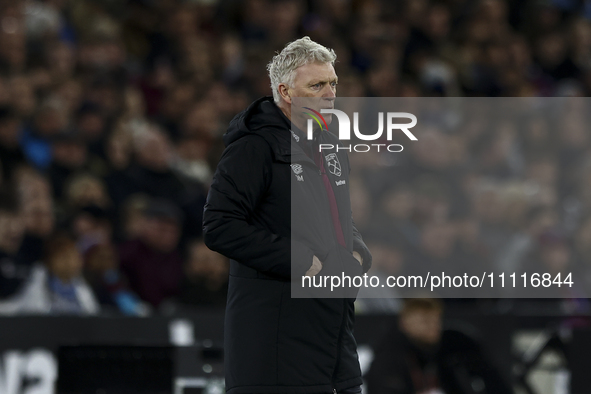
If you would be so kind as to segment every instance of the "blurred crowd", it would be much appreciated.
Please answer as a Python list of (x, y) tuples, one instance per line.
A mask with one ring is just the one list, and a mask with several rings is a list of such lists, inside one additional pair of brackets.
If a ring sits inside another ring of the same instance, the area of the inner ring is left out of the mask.
[[(139, 316), (181, 305), (224, 307), (229, 262), (201, 243), (201, 215), (211, 177), (223, 148), (221, 137), (230, 119), (256, 98), (271, 94), (265, 64), (288, 42), (305, 35), (337, 51), (338, 97), (509, 96), (587, 96), (591, 91), (591, 2), (580, 0), (403, 0), (244, 0), (2, 0), (0, 8), (0, 313), (96, 313), (100, 310)], [(400, 273), (413, 261), (485, 260), (507, 269), (541, 258), (556, 272), (589, 263), (591, 256), (591, 224), (588, 173), (591, 143), (582, 122), (561, 134), (533, 118), (525, 131), (509, 127), (497, 130), (468, 126), (449, 132), (435, 130), (423, 136), (421, 146), (410, 153), (406, 176), (380, 185), (369, 184), (363, 172), (387, 167), (380, 155), (352, 164), (358, 175), (351, 184), (354, 217), (362, 232), (372, 223), (387, 226), (386, 237), (367, 231), (366, 240), (373, 253), (375, 272)], [(559, 306), (564, 312), (588, 311), (584, 289), (563, 296), (574, 301)], [(395, 303), (366, 303), (365, 310), (396, 310)]]

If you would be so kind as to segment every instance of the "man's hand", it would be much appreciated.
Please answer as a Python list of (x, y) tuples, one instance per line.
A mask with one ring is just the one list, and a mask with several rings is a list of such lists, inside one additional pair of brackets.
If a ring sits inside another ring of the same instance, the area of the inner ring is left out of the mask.
[(306, 272), (305, 276), (314, 276), (319, 273), (322, 268), (322, 264), (320, 260), (314, 255), (313, 258), (313, 262), (311, 268)]
[(358, 260), (361, 265), (363, 264), (363, 260), (360, 254), (356, 251), (354, 251), (353, 254), (354, 257)]

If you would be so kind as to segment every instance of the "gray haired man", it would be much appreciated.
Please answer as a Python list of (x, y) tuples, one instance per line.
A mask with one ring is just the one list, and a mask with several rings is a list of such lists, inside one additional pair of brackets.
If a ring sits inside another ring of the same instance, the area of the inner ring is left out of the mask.
[(232, 120), (224, 139), (226, 146), (213, 180), (205, 208), (203, 226), (206, 246), (232, 259), (225, 326), (226, 389), (228, 393), (360, 393), (361, 375), (353, 332), (354, 306), (352, 298), (291, 298), (291, 281), (306, 276), (346, 271), (360, 276), (370, 268), (371, 256), (352, 220), (348, 186), (349, 163), (345, 152), (318, 150), (319, 143), (338, 146), (339, 140), (330, 131), (317, 129), (311, 141), (303, 131), (306, 119), (297, 111), (292, 114), (292, 107), (297, 101), (313, 98), (320, 108), (333, 108), (337, 82), (334, 66), (336, 55), (333, 51), (305, 37), (287, 45), (268, 66), (273, 96), (258, 99)]

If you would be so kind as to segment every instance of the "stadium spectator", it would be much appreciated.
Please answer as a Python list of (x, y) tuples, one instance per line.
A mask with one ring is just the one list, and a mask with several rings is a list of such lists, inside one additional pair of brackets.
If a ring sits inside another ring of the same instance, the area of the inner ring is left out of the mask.
[(149, 313), (150, 309), (147, 305), (140, 300), (139, 297), (130, 290), (126, 279), (120, 271), (119, 266), (119, 260), (116, 249), (112, 244), (98, 244), (91, 247), (85, 254), (85, 261), (84, 276), (92, 288), (95, 295), (103, 310), (107, 307), (114, 307), (122, 313), (131, 316), (145, 316)]
[(30, 266), (29, 262), (21, 260), (17, 254), (21, 245), (24, 232), (24, 226), (19, 205), (13, 191), (5, 185), (0, 192), (0, 299), (8, 297), (15, 293), (21, 287), (23, 283), (28, 277), (30, 270)]
[(138, 239), (125, 242), (120, 246), (119, 253), (122, 272), (127, 276), (132, 290), (144, 301), (156, 307), (164, 300), (177, 296), (180, 291), (182, 276), (182, 258), (178, 249), (183, 218), (180, 209), (170, 201), (157, 198), (152, 198), (144, 211), (145, 222)]
[(65, 192), (66, 184), (69, 178), (80, 172), (89, 171), (90, 163), (87, 147), (81, 136), (74, 132), (63, 132), (52, 138), (51, 148), (53, 157), (52, 162), (48, 169), (47, 173), (51, 181), (54, 194), (60, 200), (65, 197)]
[(19, 142), (21, 122), (19, 118), (15, 113), (13, 109), (9, 107), (0, 107), (0, 177), (6, 181), (10, 180), (14, 171), (18, 166), (26, 163), (25, 157), (20, 147)]
[[(503, 102), (516, 103), (507, 97), (564, 97), (549, 108), (539, 107), (513, 122), (505, 115), (485, 121), (479, 99), (462, 101), (465, 112), (450, 125), (446, 116), (433, 117), (416, 147), (398, 155), (367, 154), (350, 156), (356, 179), (351, 185), (353, 202), (368, 211), (356, 210), (368, 242), (380, 242), (384, 233), (395, 241), (406, 240), (401, 251), (406, 257), (424, 251), (419, 241), (442, 221), (458, 233), (451, 259), (491, 262), (496, 269), (515, 270), (540, 249), (537, 239), (545, 227), (561, 228), (569, 245), (584, 232), (583, 218), (591, 213), (591, 141), (585, 127), (588, 123), (583, 97), (591, 94), (591, 23), (588, 3), (581, 1), (387, 1), (311, 2), (258, 0), (246, 1), (185, 2), (176, 0), (148, 2), (3, 0), (0, 4), (0, 186), (15, 183), (27, 229), (18, 256), (28, 261), (40, 260), (43, 240), (56, 229), (67, 229), (78, 211), (67, 206), (94, 204), (106, 210), (111, 229), (101, 234), (116, 242), (139, 238), (144, 222), (143, 214), (127, 214), (126, 203), (136, 193), (171, 199), (186, 216), (181, 231), (181, 247), (198, 239), (205, 195), (222, 149), (221, 136), (231, 117), (255, 98), (271, 92), (263, 70), (268, 59), (287, 42), (305, 34), (338, 52), (339, 97), (393, 96), (404, 97), (503, 97)], [(584, 250), (574, 242), (577, 267), (587, 267), (579, 256)], [(88, 183), (78, 176), (80, 171), (96, 178)], [(96, 242), (82, 242), (76, 237), (83, 250)]]
[(378, 347), (370, 369), (366, 377), (368, 392), (375, 394), (436, 394), (443, 393), (466, 394), (474, 392), (474, 387), (479, 387), (478, 391), (504, 394), (512, 391), (497, 370), (487, 358), (481, 346), (475, 339), (460, 331), (450, 329), (444, 330), (442, 324), (443, 305), (440, 300), (416, 298), (405, 300), (398, 319), (398, 325), (390, 330), (383, 342)]
[(39, 107), (34, 115), (31, 125), (25, 129), (21, 139), (21, 143), (23, 151), (29, 162), (39, 169), (47, 169), (50, 165), (52, 161), (51, 139), (62, 133), (67, 125), (68, 120), (66, 117), (65, 108), (62, 103), (56, 100), (48, 100)]
[(34, 267), (28, 280), (19, 292), (0, 305), (0, 313), (9, 314), (49, 314), (60, 315), (64, 314), (85, 315), (97, 314), (100, 308), (91, 289), (82, 276), (83, 262), (82, 258), (73, 239), (65, 234), (59, 233), (48, 239), (44, 253), (44, 259), (43, 264), (39, 264)]
[(19, 252), (19, 257), (24, 261), (32, 263), (42, 260), (43, 246), (45, 241), (55, 230), (55, 216), (53, 200), (49, 195), (45, 198), (29, 202), (23, 204), (22, 213), (25, 226), (25, 234)]
[(226, 302), (228, 284), (229, 262), (225, 257), (208, 249), (202, 240), (198, 240), (189, 245), (189, 249), (188, 258), (184, 267), (184, 278), (179, 299), (181, 303), (186, 305), (214, 307), (224, 307)]
[(30, 167), (25, 165), (17, 168), (15, 172), (14, 177), (16, 183), (17, 195), (20, 201), (25, 225), (25, 237), (21, 245), (19, 256), (25, 261), (32, 263), (42, 259), (43, 249), (43, 245), (47, 237), (54, 232), (56, 224), (56, 212), (54, 200), (50, 183), (43, 175)]
[(147, 218), (146, 219), (145, 211), (149, 203), (149, 197), (141, 194), (132, 195), (122, 206), (120, 212), (121, 219), (120, 230), (120, 234), (118, 234), (118, 238), (124, 241), (135, 240), (140, 238), (145, 227)]
[(64, 199), (68, 208), (73, 209), (79, 208), (92, 205), (99, 207), (106, 210), (111, 207), (111, 202), (105, 185), (101, 178), (89, 174), (81, 173), (67, 179), (65, 187)]
[(85, 253), (93, 246), (101, 244), (108, 244), (111, 240), (113, 236), (113, 226), (111, 222), (107, 211), (96, 205), (89, 205), (76, 209), (69, 218), (70, 229), (76, 240), (77, 246), (81, 253)]

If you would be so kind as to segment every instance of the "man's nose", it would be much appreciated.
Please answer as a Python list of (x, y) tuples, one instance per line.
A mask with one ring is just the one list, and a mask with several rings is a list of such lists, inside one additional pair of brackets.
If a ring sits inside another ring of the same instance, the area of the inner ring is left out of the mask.
[(329, 84), (328, 83), (323, 93), (322, 97), (326, 99), (330, 99), (334, 100), (336, 96), (336, 87), (334, 87)]

